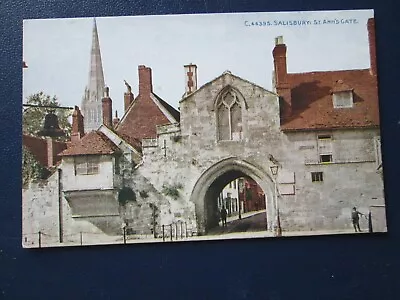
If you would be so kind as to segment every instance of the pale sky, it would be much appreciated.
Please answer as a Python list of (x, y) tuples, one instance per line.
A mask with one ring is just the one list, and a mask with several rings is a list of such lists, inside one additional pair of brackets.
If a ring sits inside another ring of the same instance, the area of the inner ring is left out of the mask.
[[(106, 17), (96, 18), (100, 43), (105, 81), (110, 90), (114, 110), (122, 117), (123, 107), (123, 95), (126, 90), (123, 80), (128, 80), (136, 97), (138, 90), (137, 66), (142, 64), (152, 68), (153, 80), (153, 89), (156, 94), (176, 108), (184, 92), (184, 64), (195, 63), (198, 67), (198, 87), (217, 77), (227, 70), (234, 74), (270, 90), (273, 65), (272, 51), (275, 37), (282, 34), (287, 48), (288, 72), (302, 72), (347, 69), (360, 69), (369, 68), (370, 61), (368, 44), (367, 19), (374, 16), (372, 10), (352, 11), (218, 14), (115, 17)], [(25, 20), (23, 26), (23, 59), (29, 67), (23, 70), (23, 97), (41, 91), (58, 97), (61, 104), (65, 106), (81, 105), (81, 100), (88, 81), (93, 22), (93, 18)], [(270, 22), (271, 26), (246, 26), (256, 21)], [(306, 25), (285, 25), (284, 21), (308, 21)], [(328, 24), (323, 24), (324, 20), (335, 21)]]

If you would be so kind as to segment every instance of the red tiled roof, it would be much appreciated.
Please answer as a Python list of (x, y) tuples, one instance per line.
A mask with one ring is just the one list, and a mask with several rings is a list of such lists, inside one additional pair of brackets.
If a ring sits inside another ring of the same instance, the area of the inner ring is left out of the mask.
[(80, 140), (71, 144), (66, 150), (59, 154), (61, 156), (91, 155), (107, 155), (113, 154), (120, 151), (118, 147), (105, 135), (101, 132), (97, 131), (92, 131), (87, 134)]
[(333, 87), (331, 92), (333, 93), (346, 92), (351, 91), (354, 89), (343, 81), (344, 80), (339, 79), (333, 83)]
[(173, 116), (176, 121), (179, 121), (179, 112), (165, 102), (153, 93), (149, 94), (140, 95), (133, 101), (125, 115), (117, 126), (116, 131), (119, 134), (140, 140), (144, 138), (156, 138), (156, 126), (161, 125), (170, 124), (171, 122), (153, 100), (151, 96), (157, 99), (164, 108)]
[[(48, 165), (48, 160), (47, 141), (41, 138), (23, 134), (23, 144), (26, 148), (35, 158), (42, 166), (47, 167), (52, 167)], [(67, 148), (67, 143), (63, 142), (53, 141), (53, 150), (55, 155), (54, 158), (54, 164), (57, 164), (61, 159), (56, 155)]]
[[(379, 115), (378, 96), (377, 77), (371, 74), (369, 69), (363, 70), (353, 70), (301, 73), (296, 73), (288, 74), (288, 79), (291, 90), (292, 114), (281, 121), (281, 126), (282, 130), (300, 130), (323, 129), (356, 128), (370, 128), (379, 126)], [(333, 108), (332, 92), (351, 90), (353, 91), (353, 108)]]

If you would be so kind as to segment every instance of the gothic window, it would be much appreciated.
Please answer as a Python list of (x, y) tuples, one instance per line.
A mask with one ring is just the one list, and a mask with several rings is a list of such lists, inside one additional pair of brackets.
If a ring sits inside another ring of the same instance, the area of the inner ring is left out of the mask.
[(99, 111), (97, 107), (95, 110), (95, 123), (99, 123)]
[(217, 106), (218, 140), (242, 140), (242, 114), (240, 101), (234, 91), (230, 90), (223, 95), (217, 102)]
[(95, 110), (91, 109), (89, 111), (90, 115), (89, 118), (89, 122), (92, 123), (94, 122), (94, 111)]

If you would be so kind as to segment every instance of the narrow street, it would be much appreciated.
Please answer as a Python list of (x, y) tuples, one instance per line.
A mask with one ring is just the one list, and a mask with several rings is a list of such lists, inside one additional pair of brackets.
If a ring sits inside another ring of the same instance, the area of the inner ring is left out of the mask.
[(265, 211), (261, 211), (251, 216), (243, 217), (240, 221), (237, 216), (236, 219), (227, 222), (227, 227), (222, 227), (221, 225), (210, 230), (207, 235), (218, 235), (227, 233), (242, 232), (253, 232), (262, 231), (266, 230), (266, 216)]

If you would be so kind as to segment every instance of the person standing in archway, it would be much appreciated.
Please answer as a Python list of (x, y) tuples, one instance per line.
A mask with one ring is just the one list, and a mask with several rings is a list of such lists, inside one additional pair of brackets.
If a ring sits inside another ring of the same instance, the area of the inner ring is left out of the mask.
[(227, 211), (224, 206), (223, 206), (220, 213), (221, 217), (222, 225), (223, 227), (227, 226)]

